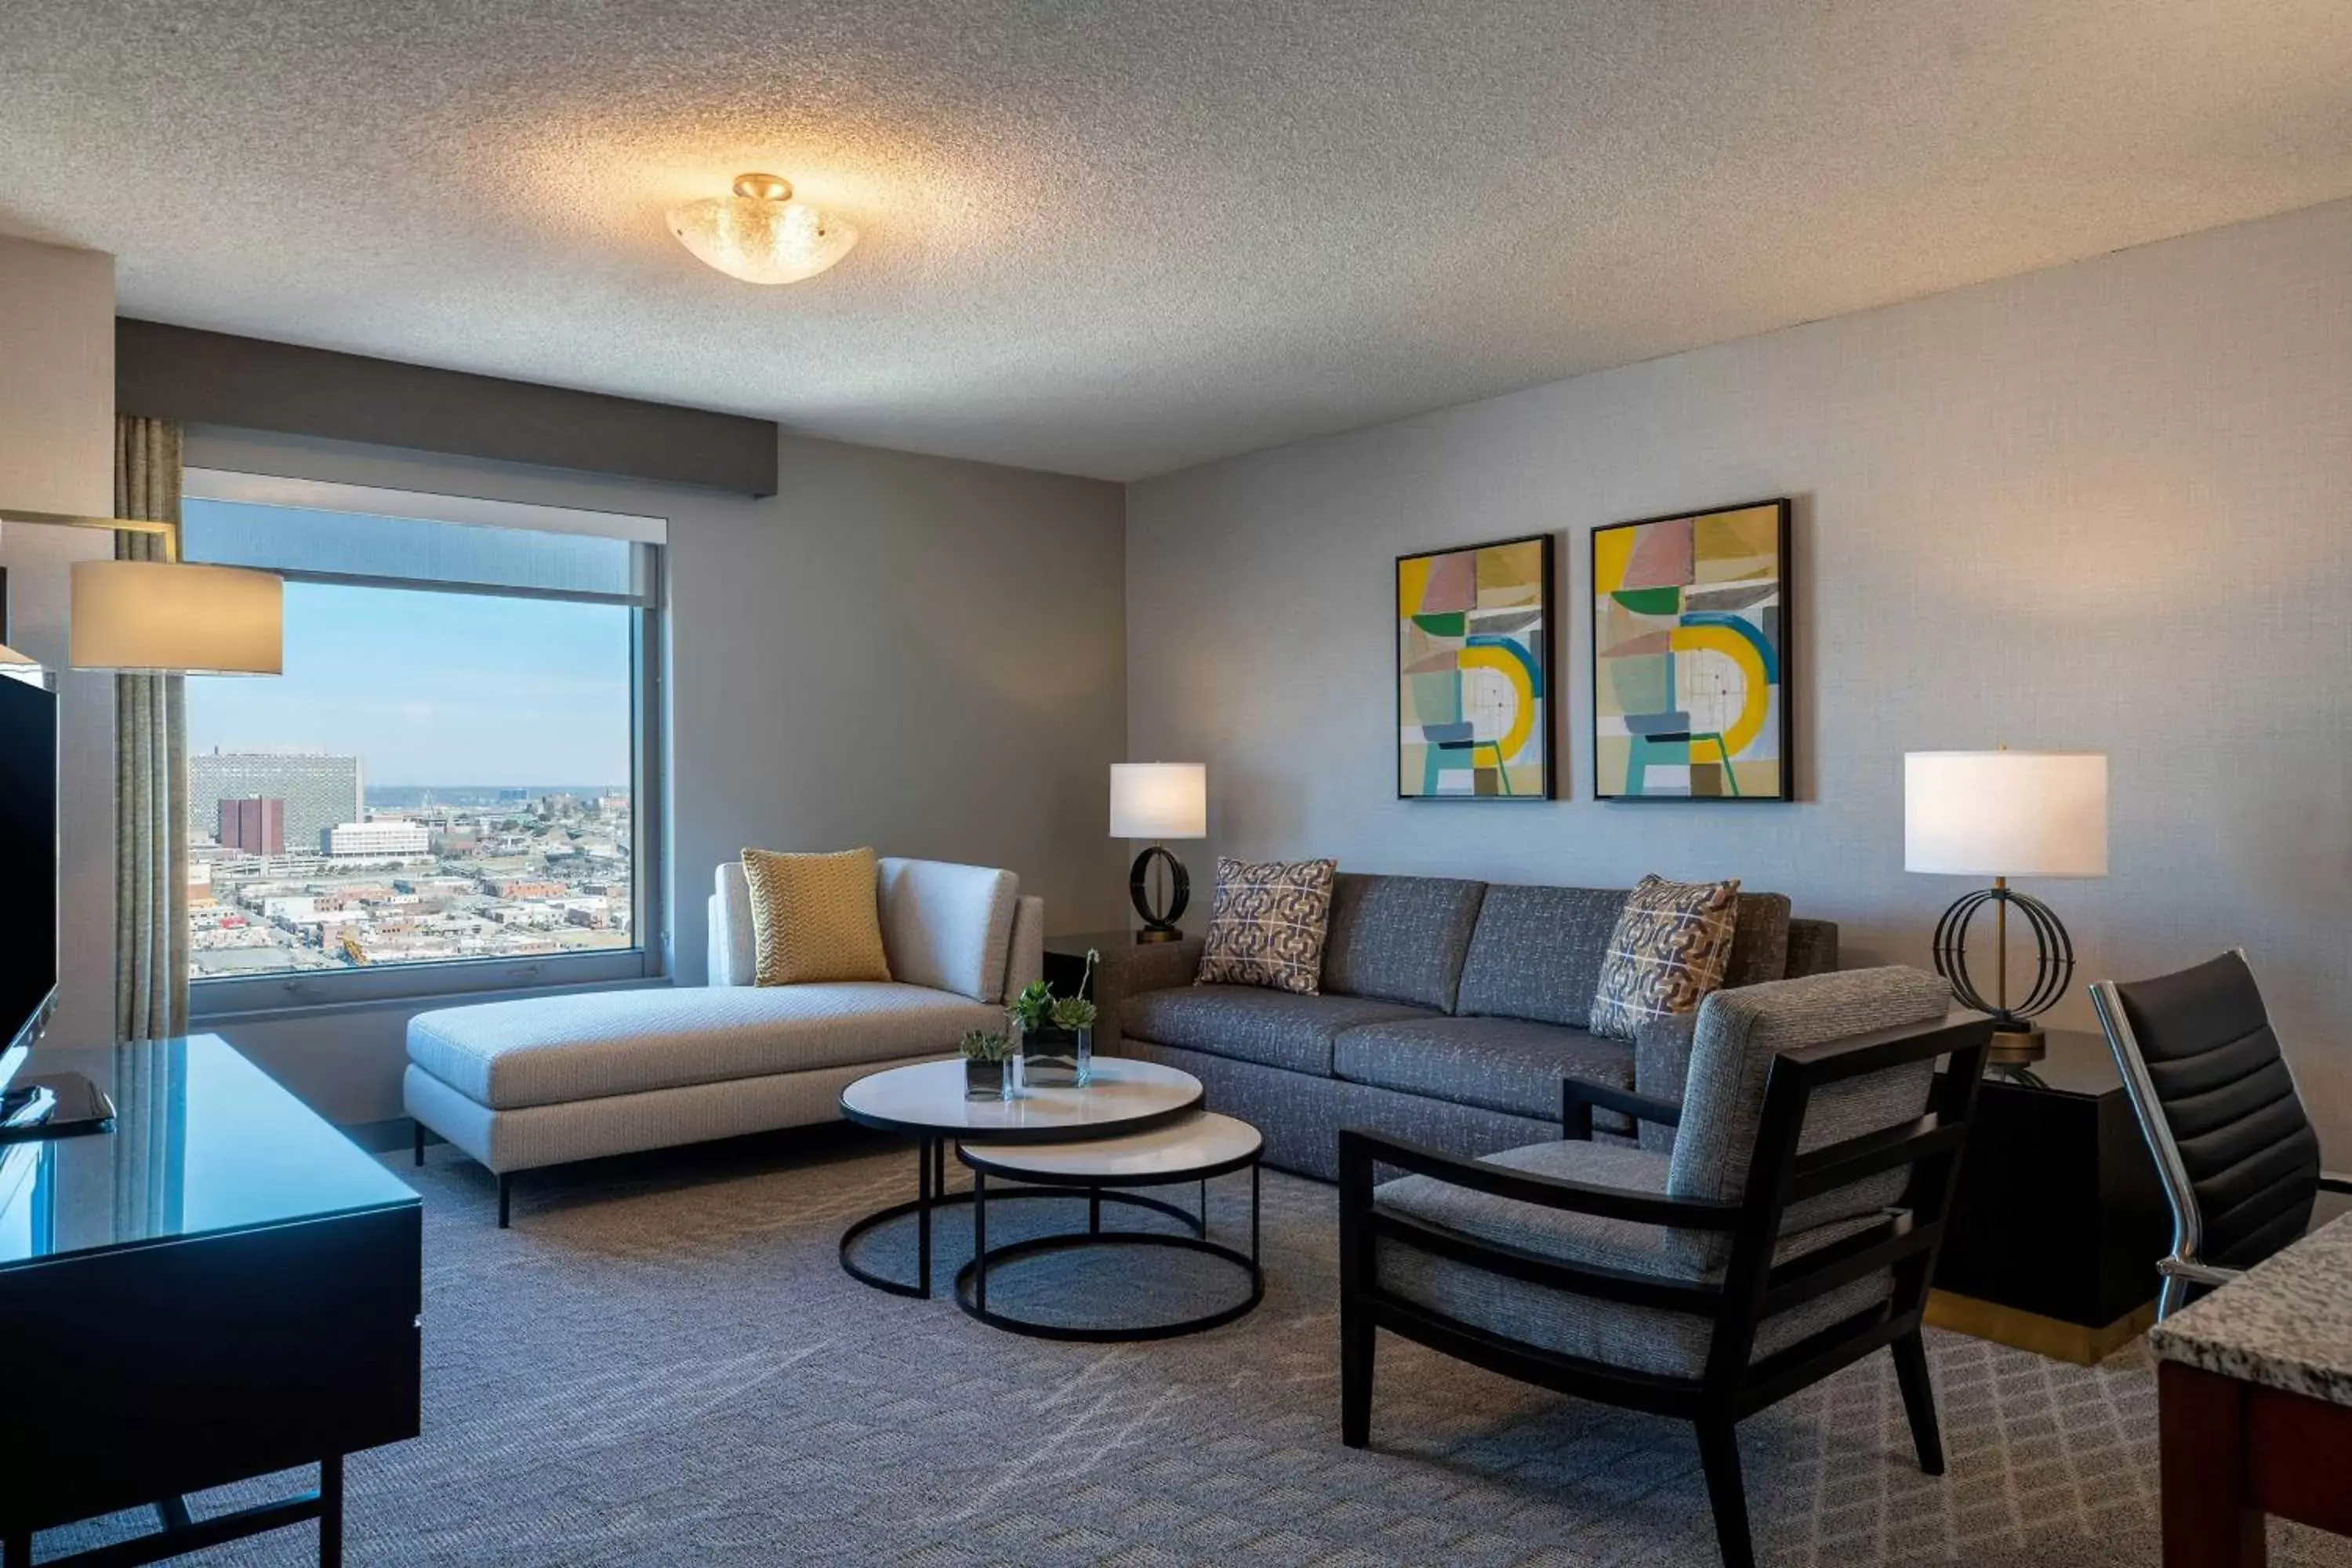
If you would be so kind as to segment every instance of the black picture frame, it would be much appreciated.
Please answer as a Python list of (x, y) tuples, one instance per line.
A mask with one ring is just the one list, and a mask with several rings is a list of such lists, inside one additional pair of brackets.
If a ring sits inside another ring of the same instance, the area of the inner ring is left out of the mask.
[[(1391, 573), (1392, 614), (1391, 629), (1393, 723), (1391, 776), (1400, 801), (1502, 803), (1549, 802), (1558, 800), (1559, 740), (1565, 732), (1560, 718), (1558, 648), (1557, 534), (1548, 532), (1445, 545), (1396, 555)], [(1402, 596), (1403, 568), (1409, 561), (1529, 543), (1540, 546), (1540, 633), (1533, 647), (1542, 680), (1541, 789), (1535, 794), (1460, 795), (1413, 794), (1404, 789), (1402, 777), (1403, 717), (1403, 640), (1401, 630), (1407, 616)]]
[[(1792, 498), (1780, 496), (1665, 513), (1595, 527), (1588, 537), (1587, 594), (1589, 610), (1588, 730), (1594, 800), (1642, 804), (1715, 804), (1787, 805), (1798, 800), (1794, 716), (1799, 663), (1793, 653), (1797, 574), (1793, 557)], [(1772, 794), (1703, 795), (1610, 793), (1601, 773), (1600, 681), (1601, 628), (1599, 558), (1601, 536), (1621, 530), (1769, 507), (1776, 511), (1780, 620), (1777, 738), (1780, 763), (1778, 792)]]

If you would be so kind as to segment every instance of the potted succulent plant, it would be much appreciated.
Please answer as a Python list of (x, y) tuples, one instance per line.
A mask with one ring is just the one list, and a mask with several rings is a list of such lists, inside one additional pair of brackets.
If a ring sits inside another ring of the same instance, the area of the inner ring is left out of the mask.
[(1013, 1099), (1015, 1047), (1005, 1034), (974, 1029), (966, 1031), (959, 1043), (964, 1067), (967, 1100)]
[(1076, 995), (1057, 998), (1045, 981), (1034, 982), (1016, 997), (1007, 1010), (1021, 1037), (1022, 1080), (1025, 1086), (1039, 1088), (1083, 1087), (1091, 1078), (1092, 1030), (1097, 1017), (1097, 1005), (1086, 996), (1100, 953), (1089, 949), (1085, 971)]

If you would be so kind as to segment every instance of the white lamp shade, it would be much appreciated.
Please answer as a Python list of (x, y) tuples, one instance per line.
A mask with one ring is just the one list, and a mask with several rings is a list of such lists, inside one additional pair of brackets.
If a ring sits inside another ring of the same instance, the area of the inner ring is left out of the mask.
[(282, 581), (275, 574), (241, 568), (154, 561), (97, 560), (76, 563), (71, 569), (69, 662), (77, 668), (141, 672), (277, 675), (282, 673)]
[(1112, 837), (1134, 839), (1193, 839), (1206, 837), (1206, 789), (1204, 763), (1113, 763), (1111, 767), (1109, 831)]
[(2107, 758), (2096, 752), (1993, 751), (1906, 753), (1906, 869), (1913, 872), (2001, 877), (2091, 878), (2107, 875)]

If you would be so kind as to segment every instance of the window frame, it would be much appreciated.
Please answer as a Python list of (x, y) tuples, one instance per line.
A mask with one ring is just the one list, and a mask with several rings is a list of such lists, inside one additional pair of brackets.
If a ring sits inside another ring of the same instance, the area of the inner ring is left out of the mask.
[(644, 549), (642, 592), (621, 595), (309, 571), (278, 571), (284, 581), (401, 591), (618, 605), (630, 610), (632, 946), (625, 949), (529, 958), (449, 959), (337, 969), (188, 979), (190, 1023), (212, 1025), (302, 1012), (362, 1010), (392, 1004), (664, 983), (669, 949), (664, 850), (667, 837), (665, 612), (667, 604), (667, 519), (583, 512), (574, 509), (191, 468), (184, 476), (184, 500), (527, 528), (530, 518), (577, 520), (586, 525), (537, 531), (588, 532), (627, 539)]

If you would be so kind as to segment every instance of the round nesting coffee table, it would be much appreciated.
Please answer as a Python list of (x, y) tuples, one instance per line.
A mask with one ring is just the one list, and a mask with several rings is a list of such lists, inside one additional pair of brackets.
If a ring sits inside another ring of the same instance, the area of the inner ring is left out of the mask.
[[(956, 1275), (957, 1303), (970, 1315), (1000, 1329), (1036, 1337), (1100, 1342), (1160, 1339), (1213, 1329), (1248, 1313), (1263, 1300), (1265, 1286), (1259, 1254), (1261, 1135), (1255, 1128), (1230, 1117), (1202, 1111), (1142, 1131), (1080, 1142), (1045, 1144), (971, 1142), (960, 1144), (959, 1158), (974, 1175), (973, 1258)], [(1036, 1322), (989, 1309), (988, 1271), (1020, 1259), (1076, 1248), (1139, 1246), (1189, 1250), (1222, 1259), (1240, 1268), (1249, 1286), (1242, 1300), (1207, 1313), (1144, 1326), (1104, 1328)], [(1084, 1190), (1089, 1198), (1089, 1224), (1085, 1233), (1043, 1236), (992, 1248), (986, 1243), (991, 1176), (1027, 1183), (1012, 1196), (1043, 1188)], [(1103, 1230), (1102, 1203), (1135, 1197), (1117, 1189), (1200, 1181), (1202, 1206), (1193, 1234)], [(1251, 1177), (1250, 1247), (1247, 1254), (1206, 1238), (1206, 1181), (1246, 1168)]]
[[(838, 1251), (845, 1272), (866, 1285), (899, 1295), (928, 1298), (931, 1293), (931, 1215), (938, 1207), (972, 1204), (974, 1194), (945, 1193), (945, 1145), (969, 1140), (996, 1145), (1024, 1145), (1087, 1141), (1145, 1130), (1191, 1114), (1202, 1101), (1202, 1088), (1197, 1078), (1175, 1068), (1129, 1058), (1097, 1057), (1087, 1086), (1029, 1089), (1013, 1100), (965, 1098), (963, 1063), (952, 1059), (887, 1069), (858, 1079), (843, 1090), (838, 1104), (847, 1121), (916, 1140), (919, 1156), (918, 1197), (872, 1213), (852, 1224), (842, 1235)], [(866, 1232), (910, 1215), (917, 1220), (917, 1274), (911, 1281), (875, 1272), (854, 1261), (853, 1248)], [(1164, 1213), (1198, 1230), (1202, 1224), (1182, 1208), (1139, 1193), (1103, 1193), (1102, 1200)], [(1067, 1189), (1042, 1185), (998, 1194), (998, 1201), (1019, 1197), (1066, 1197)]]

